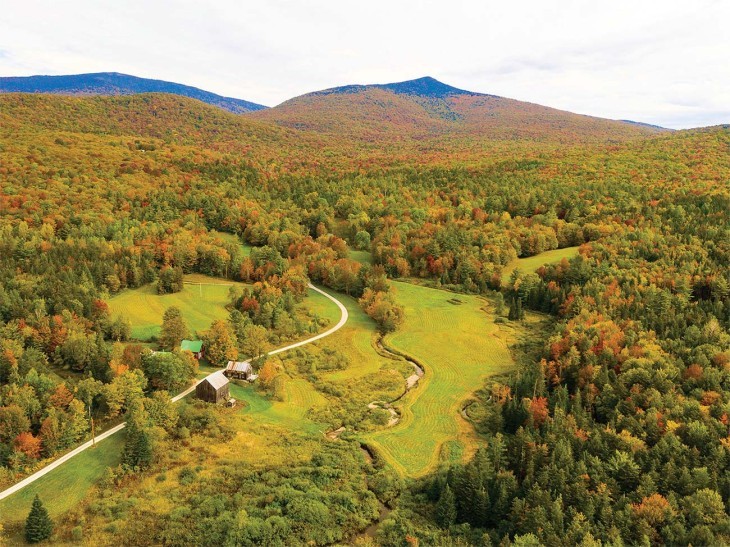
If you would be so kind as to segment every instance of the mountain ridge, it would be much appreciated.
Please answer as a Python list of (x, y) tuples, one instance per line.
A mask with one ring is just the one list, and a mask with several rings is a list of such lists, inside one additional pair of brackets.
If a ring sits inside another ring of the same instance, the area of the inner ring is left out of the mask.
[(116, 72), (101, 72), (70, 75), (39, 75), (23, 77), (0, 77), (0, 92), (43, 93), (66, 95), (100, 95), (104, 96), (129, 95), (154, 92), (171, 94), (192, 98), (237, 114), (266, 109), (266, 106), (241, 99), (223, 96), (192, 86), (163, 80), (144, 78)]
[(350, 85), (331, 88), (300, 95), (264, 111), (253, 112), (246, 115), (294, 129), (371, 142), (375, 139), (395, 141), (406, 139), (459, 138), (548, 140), (564, 143), (593, 142), (616, 142), (659, 133), (666, 129), (635, 122), (608, 119), (578, 114), (528, 102), (460, 89), (441, 82), (428, 75), (414, 80), (384, 84)]

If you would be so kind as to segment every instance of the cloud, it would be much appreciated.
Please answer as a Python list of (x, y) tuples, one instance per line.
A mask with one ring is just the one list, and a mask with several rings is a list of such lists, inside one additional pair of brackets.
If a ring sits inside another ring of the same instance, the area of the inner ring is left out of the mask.
[(0, 19), (0, 75), (54, 74), (114, 71), (181, 82), (225, 95), (272, 105), (305, 92), (352, 83), (381, 83), (431, 75), (458, 87), (520, 99), (582, 113), (683, 127), (728, 121), (725, 105), (730, 104), (730, 71), (724, 70), (730, 50), (730, 34), (724, 29), (730, 17), (730, 2), (699, 0), (690, 2), (675, 0), (615, 0), (605, 3), (565, 0), (558, 3), (529, 0), (496, 3), (477, 0), (451, 0), (448, 9), (438, 0), (417, 0), (352, 2), (273, 0), (258, 3), (222, 0), (203, 6), (194, 0), (124, 0), (68, 0), (62, 4), (49, 0), (26, 0), (13, 6), (12, 14)]

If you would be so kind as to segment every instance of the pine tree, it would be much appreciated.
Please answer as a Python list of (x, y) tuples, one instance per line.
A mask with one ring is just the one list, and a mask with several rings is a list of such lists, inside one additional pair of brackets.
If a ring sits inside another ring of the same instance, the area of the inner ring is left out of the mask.
[(517, 307), (517, 303), (520, 300), (513, 297), (512, 297), (510, 301), (510, 304), (508, 314), (508, 319), (512, 321), (517, 320), (519, 317)]
[(484, 488), (481, 488), (477, 493), (476, 498), (474, 501), (473, 520), (472, 524), (478, 527), (488, 527), (491, 523), (491, 514), (492, 514), (488, 491)]
[(149, 418), (141, 402), (135, 401), (130, 407), (127, 416), (127, 426), (125, 446), (122, 455), (122, 462), (128, 469), (144, 469), (152, 462), (153, 454), (153, 448), (148, 426)]
[(43, 505), (38, 495), (36, 495), (32, 504), (31, 510), (27, 518), (25, 528), (25, 538), (28, 543), (36, 543), (45, 540), (51, 536), (53, 528), (53, 524), (47, 510)]
[(515, 310), (516, 319), (520, 321), (524, 319), (524, 311), (522, 305), (522, 301), (519, 297), (516, 300), (516, 312)]
[(448, 528), (454, 524), (457, 516), (457, 512), (454, 495), (450, 487), (447, 483), (442, 493), (436, 506), (436, 520), (442, 528)]
[(495, 314), (498, 316), (503, 316), (505, 309), (505, 303), (503, 295), (501, 292), (498, 292), (495, 298)]

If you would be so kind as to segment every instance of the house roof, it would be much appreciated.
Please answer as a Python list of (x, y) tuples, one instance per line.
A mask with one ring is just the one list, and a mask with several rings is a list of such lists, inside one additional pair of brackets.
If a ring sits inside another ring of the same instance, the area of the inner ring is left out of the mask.
[(241, 362), (235, 361), (229, 361), (227, 365), (226, 370), (231, 371), (248, 373), (252, 372), (252, 368), (249, 361)]
[(223, 371), (218, 371), (206, 377), (203, 381), (207, 381), (215, 390), (217, 390), (229, 383), (229, 380), (223, 375)]
[(192, 340), (182, 340), (181, 345), (181, 350), (188, 350), (194, 353), (197, 353), (201, 351), (203, 342), (200, 340), (190, 341)]

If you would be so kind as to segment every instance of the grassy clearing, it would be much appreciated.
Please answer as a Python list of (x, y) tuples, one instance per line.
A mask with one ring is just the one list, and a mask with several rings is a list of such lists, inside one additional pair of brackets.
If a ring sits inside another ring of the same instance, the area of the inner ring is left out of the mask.
[(374, 262), (371, 253), (368, 251), (360, 251), (351, 249), (349, 252), (349, 258), (350, 258), (364, 265), (372, 265)]
[(132, 290), (125, 290), (108, 301), (112, 316), (122, 315), (131, 321), (133, 338), (145, 341), (159, 334), (163, 315), (167, 308), (175, 306), (180, 309), (191, 333), (209, 328), (213, 320), (227, 318), (228, 312), (225, 307), (229, 300), (230, 285), (243, 286), (242, 284), (197, 274), (185, 275), (185, 285), (181, 292), (163, 295), (157, 295), (154, 283)]
[[(302, 305), (311, 313), (315, 314), (320, 318), (326, 319), (330, 322), (327, 328), (334, 326), (340, 319), (340, 310), (333, 302), (320, 293), (310, 289), (309, 288), (307, 296)], [(343, 300), (338, 295), (338, 299)]]
[(380, 355), (375, 351), (374, 342), (377, 331), (376, 323), (366, 315), (354, 298), (341, 295), (336, 296), (347, 308), (349, 316), (348, 322), (336, 333), (322, 341), (318, 346), (336, 349), (347, 356), (351, 364), (347, 369), (326, 373), (326, 378), (333, 381), (342, 382), (358, 379), (371, 374), (378, 374), (384, 366), (393, 366), (394, 361)]
[(508, 282), (513, 271), (520, 270), (525, 273), (532, 273), (545, 264), (553, 264), (561, 261), (563, 258), (570, 259), (578, 255), (579, 246), (573, 246), (544, 252), (534, 256), (516, 259), (505, 266), (502, 272), (502, 283)]
[(251, 251), (253, 247), (247, 244), (243, 243), (241, 239), (237, 235), (229, 233), (216, 231), (217, 230), (211, 230), (210, 233), (213, 236), (225, 242), (236, 244), (241, 246), (244, 256), (249, 256)]
[(307, 380), (299, 379), (286, 378), (284, 401), (277, 401), (267, 398), (250, 385), (231, 384), (230, 389), (231, 396), (244, 403), (241, 408), (240, 412), (259, 422), (275, 426), (285, 427), (292, 430), (320, 435), (324, 433), (325, 426), (314, 422), (307, 417), (307, 413), (312, 407), (324, 405), (328, 402)]
[(471, 425), (459, 415), (460, 406), (483, 382), (488, 376), (507, 372), (515, 366), (507, 347), (508, 333), (494, 323), (495, 316), (482, 310), (487, 301), (474, 296), (460, 295), (405, 283), (395, 283), (398, 301), (405, 307), (406, 319), (398, 331), (386, 339), (387, 344), (414, 357), (424, 365), (426, 373), (416, 388), (408, 393), (399, 403), (402, 416), (401, 422), (391, 429), (379, 431), (366, 436), (366, 440), (390, 463), (404, 475), (421, 476), (435, 467), (440, 459), (459, 460), (469, 456), (475, 451), (477, 440)]
[(121, 454), (124, 444), (124, 434), (120, 433), (107, 438), (97, 444), (96, 448), (88, 449), (13, 495), (0, 501), (0, 523), (7, 526), (22, 522), (26, 518), (35, 495), (38, 494), (53, 518), (76, 506), (86, 495), (90, 489), (103, 475), (107, 468), (117, 466), (121, 460)]

